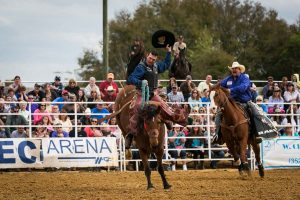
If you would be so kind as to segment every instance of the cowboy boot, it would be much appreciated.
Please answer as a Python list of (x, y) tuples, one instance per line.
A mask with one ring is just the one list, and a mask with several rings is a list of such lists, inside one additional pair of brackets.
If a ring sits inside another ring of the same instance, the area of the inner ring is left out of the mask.
[(176, 109), (174, 112), (173, 116), (172, 117), (174, 122), (182, 126), (186, 126), (188, 123), (188, 113), (185, 112), (181, 109)]

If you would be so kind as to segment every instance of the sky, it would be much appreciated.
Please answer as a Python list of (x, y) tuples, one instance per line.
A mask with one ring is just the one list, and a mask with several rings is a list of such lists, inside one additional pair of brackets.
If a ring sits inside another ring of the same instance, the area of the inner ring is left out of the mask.
[[(20, 75), (23, 81), (41, 82), (48, 82), (53, 80), (56, 75), (60, 75), (64, 81), (70, 78), (80, 78), (75, 75), (79, 68), (77, 62), (77, 58), (83, 56), (84, 49), (92, 49), (96, 51), (101, 52), (99, 41), (102, 41), (102, 0), (0, 0), (0, 80), (6, 80), (13, 79), (15, 75)], [(259, 0), (267, 9), (272, 8), (278, 11), (279, 17), (284, 19), (290, 24), (295, 23), (300, 13), (300, 0)], [(108, 0), (108, 20), (112, 19), (122, 10), (126, 10), (133, 13), (142, 0)]]

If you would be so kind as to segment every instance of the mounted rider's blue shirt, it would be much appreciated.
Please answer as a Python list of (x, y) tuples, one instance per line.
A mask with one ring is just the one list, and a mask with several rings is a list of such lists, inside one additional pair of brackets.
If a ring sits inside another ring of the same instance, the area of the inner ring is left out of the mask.
[(138, 89), (141, 89), (142, 84), (142, 80), (147, 80), (148, 82), (149, 87), (150, 91), (157, 88), (158, 82), (158, 74), (163, 72), (169, 68), (171, 61), (171, 53), (167, 52), (165, 59), (162, 61), (154, 62), (156, 63), (152, 66), (148, 66), (145, 60), (140, 62), (136, 67), (134, 71), (132, 72), (128, 78), (127, 83), (135, 85)]
[(249, 79), (246, 75), (241, 73), (241, 74), (234, 79), (232, 75), (229, 76), (222, 80), (220, 84), (222, 87), (230, 89), (230, 96), (236, 101), (241, 103), (245, 103), (251, 100), (252, 98), (251, 92), (250, 90), (251, 84)]

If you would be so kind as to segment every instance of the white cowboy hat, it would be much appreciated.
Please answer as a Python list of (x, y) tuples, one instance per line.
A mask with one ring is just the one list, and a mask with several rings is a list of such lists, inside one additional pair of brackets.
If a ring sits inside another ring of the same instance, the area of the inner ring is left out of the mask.
[(245, 72), (245, 66), (240, 64), (237, 62), (233, 62), (231, 67), (229, 66), (227, 67), (231, 70), (234, 68), (240, 68), (242, 74), (243, 73)]

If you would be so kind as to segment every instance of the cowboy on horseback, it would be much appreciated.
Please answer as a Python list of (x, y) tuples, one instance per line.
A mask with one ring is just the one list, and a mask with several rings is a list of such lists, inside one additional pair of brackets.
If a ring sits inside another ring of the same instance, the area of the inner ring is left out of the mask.
[[(243, 73), (245, 72), (245, 66), (240, 64), (237, 62), (233, 62), (232, 66), (227, 68), (229, 68), (232, 74), (228, 76), (224, 79), (220, 81), (220, 85), (225, 88), (227, 88), (230, 94), (231, 99), (232, 98), (243, 107), (250, 117), (250, 122), (254, 124), (257, 129), (257, 125), (255, 125), (254, 116), (254, 115), (260, 112), (256, 111), (256, 108), (251, 101), (252, 97), (250, 87), (251, 87), (251, 83), (247, 75)], [(221, 145), (225, 143), (222, 139), (222, 135), (220, 125), (221, 127), (222, 115), (222, 111), (221, 113), (222, 106), (220, 106), (220, 108), (215, 117), (216, 131), (217, 134), (214, 136), (213, 143), (216, 143)], [(260, 143), (261, 139), (258, 134), (258, 130), (256, 130), (254, 134), (255, 134), (257, 142)], [(250, 131), (253, 135), (254, 130)]]
[(181, 110), (176, 110), (175, 112), (168, 106), (166, 102), (161, 99), (157, 94), (158, 80), (158, 74), (162, 73), (168, 69), (170, 65), (171, 59), (171, 48), (168, 44), (166, 47), (167, 52), (166, 56), (164, 60), (159, 62), (156, 62), (158, 54), (154, 51), (150, 52), (147, 56), (145, 60), (141, 61), (137, 66), (133, 72), (128, 78), (127, 82), (136, 86), (137, 92), (135, 101), (132, 102), (131, 107), (132, 107), (130, 115), (130, 123), (129, 125), (130, 133), (127, 134), (126, 141), (126, 148), (129, 148), (131, 144), (134, 135), (137, 135), (139, 131), (138, 122), (138, 111), (141, 106), (142, 100), (142, 85), (148, 85), (149, 89), (150, 98), (149, 99), (153, 101), (160, 102), (162, 111), (163, 121), (167, 126), (170, 130), (172, 124), (169, 123), (172, 121), (176, 123), (180, 124), (184, 126), (187, 124), (187, 116), (185, 116)]
[(184, 41), (184, 38), (181, 34), (178, 38), (178, 41), (174, 43), (173, 48), (174, 56), (174, 60), (178, 59), (179, 55), (180, 49), (186, 49), (186, 43), (182, 41)]

